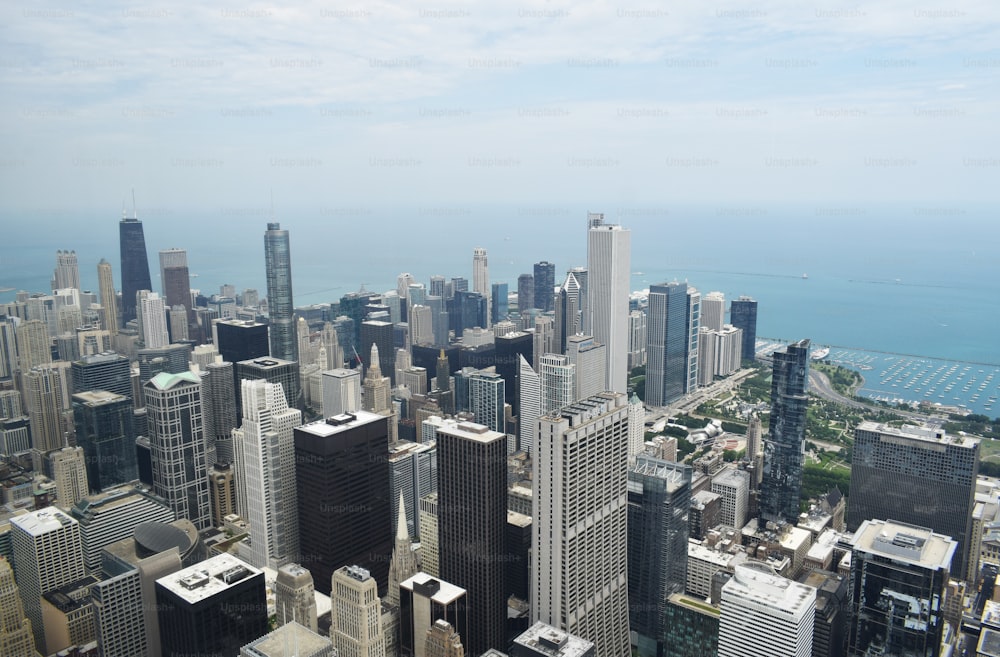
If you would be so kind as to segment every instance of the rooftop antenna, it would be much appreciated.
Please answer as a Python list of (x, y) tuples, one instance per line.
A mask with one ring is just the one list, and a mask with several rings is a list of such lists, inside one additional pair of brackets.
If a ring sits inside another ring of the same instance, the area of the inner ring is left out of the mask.
[(123, 199), (122, 202), (122, 218), (125, 219), (127, 218), (126, 208), (125, 203), (125, 199)]
[(273, 187), (270, 190), (270, 211), (272, 222), (274, 218), (273, 190)]
[(133, 218), (137, 220), (137, 215), (136, 204), (135, 199), (134, 188), (132, 188), (133, 211)]

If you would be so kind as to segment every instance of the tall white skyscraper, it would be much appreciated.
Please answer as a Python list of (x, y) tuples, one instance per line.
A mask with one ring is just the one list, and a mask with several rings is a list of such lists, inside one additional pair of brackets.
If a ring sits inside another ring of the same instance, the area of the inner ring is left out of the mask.
[(540, 415), (546, 415), (572, 403), (575, 399), (576, 366), (565, 356), (556, 354), (546, 354), (541, 357), (539, 371), (541, 395), (540, 400)]
[(717, 331), (721, 330), (725, 322), (725, 297), (724, 293), (717, 291), (712, 291), (703, 296), (701, 303), (701, 326)]
[(276, 569), (296, 559), (298, 552), (298, 521), (294, 455), (294, 428), (302, 424), (301, 411), (289, 408), (281, 385), (261, 380), (243, 380), (241, 384), (243, 416), (242, 427), (233, 430), (238, 504), (239, 512), (249, 524), (250, 544), (245, 555), (241, 553), (254, 566)]
[(719, 657), (745, 657), (749, 655), (766, 655), (770, 657), (807, 657), (811, 655), (816, 601), (816, 589), (778, 576), (769, 565), (757, 561), (735, 566), (735, 575), (722, 588), (718, 651)]
[(360, 371), (356, 369), (337, 368), (322, 373), (322, 406), (323, 416), (327, 418), (346, 413), (352, 413), (362, 408), (362, 400)]
[(628, 657), (630, 653), (627, 558), (628, 406), (625, 394), (603, 392), (540, 418), (535, 458), (536, 472), (547, 473), (536, 479), (533, 503), (531, 621), (542, 621), (593, 642), (601, 657)]
[(53, 285), (53, 290), (67, 288), (80, 289), (80, 282), (78, 261), (75, 250), (57, 250), (56, 267), (54, 274)]
[(584, 335), (575, 335), (568, 338), (566, 348), (566, 355), (570, 363), (575, 365), (574, 399), (582, 399), (604, 391), (605, 387), (607, 362), (605, 345), (598, 343), (592, 336)]
[(531, 454), (536, 443), (537, 421), (541, 413), (541, 388), (540, 377), (523, 356), (519, 354), (519, 383), (520, 389), (519, 446), (521, 451)]
[(473, 254), (473, 291), (482, 295), (486, 299), (488, 304), (486, 318), (488, 323), (491, 316), (489, 309), (489, 305), (491, 298), (491, 293), (486, 249), (481, 247), (475, 247)]
[(167, 325), (165, 300), (158, 293), (143, 290), (138, 292), (137, 307), (137, 318), (139, 323), (141, 336), (146, 348), (157, 348), (164, 347), (170, 344)]
[(606, 390), (624, 393), (627, 389), (628, 373), (628, 342), (630, 275), (630, 230), (618, 225), (607, 225), (603, 223), (603, 216), (592, 213), (588, 217), (588, 311), (590, 321), (586, 323), (597, 342), (606, 345)]

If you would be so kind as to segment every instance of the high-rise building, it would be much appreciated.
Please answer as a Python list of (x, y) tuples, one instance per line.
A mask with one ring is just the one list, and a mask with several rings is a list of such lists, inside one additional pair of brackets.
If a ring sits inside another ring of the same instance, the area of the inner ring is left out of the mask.
[[(303, 399), (298, 362), (269, 357), (237, 362), (235, 366), (236, 381), (247, 380), (263, 380), (281, 385), (289, 407), (302, 410), (303, 406)], [(242, 406), (240, 401), (237, 409), (238, 415), (242, 410)], [(237, 387), (237, 401), (241, 392), (241, 388)]]
[(407, 523), (406, 506), (404, 496), (401, 490), (399, 497), (397, 516), (397, 526), (395, 542), (390, 565), (388, 589), (386, 595), (386, 599), (389, 603), (399, 606), (399, 587), (400, 583), (410, 578), (418, 572), (418, 566)]
[(607, 366), (607, 390), (624, 393), (627, 389), (628, 371), (628, 326), (630, 283), (630, 231), (619, 225), (608, 225), (603, 223), (603, 214), (599, 219), (589, 220), (588, 241), (588, 328), (597, 341), (606, 346)]
[(269, 357), (268, 325), (249, 320), (227, 319), (221, 319), (213, 322), (212, 326), (214, 343), (220, 355), (224, 361), (234, 363), (261, 358)]
[[(534, 292), (533, 296), (534, 306), (545, 312), (554, 310), (555, 276), (555, 264), (545, 261), (534, 263), (533, 273)], [(522, 311), (527, 308), (519, 306), (519, 310)]]
[(685, 394), (690, 393), (697, 389), (698, 381), (698, 338), (700, 327), (700, 304), (701, 296), (699, 291), (693, 287), (687, 286), (687, 306), (686, 321), (687, 337), (685, 345), (685, 369), (684, 390)]
[(53, 290), (68, 288), (81, 289), (80, 282), (79, 269), (77, 256), (74, 250), (58, 250), (56, 256), (56, 266), (53, 279)]
[(554, 626), (539, 621), (515, 638), (510, 650), (510, 657), (596, 657), (595, 646), (592, 642), (575, 635), (567, 633)]
[(718, 650), (719, 657), (744, 657), (748, 655), (767, 655), (771, 657), (805, 657), (811, 654), (816, 600), (816, 589), (781, 577), (767, 564), (757, 561), (735, 566), (735, 574), (722, 588)]
[(62, 448), (66, 443), (63, 412), (66, 405), (65, 393), (64, 370), (56, 365), (40, 365), (32, 368), (24, 373), (25, 403), (30, 421), (32, 446), (37, 453), (42, 454)]
[(538, 373), (540, 381), (540, 402), (539, 415), (543, 416), (557, 411), (575, 401), (576, 381), (577, 373), (575, 364), (571, 363), (567, 356), (552, 354), (544, 354), (541, 359)]
[(654, 657), (662, 653), (666, 638), (664, 616), (669, 595), (684, 592), (687, 571), (688, 515), (690, 506), (692, 470), (690, 466), (640, 455), (628, 473), (628, 565), (630, 629), (637, 634), (637, 645), (640, 655)]
[(607, 361), (606, 354), (606, 346), (597, 342), (592, 336), (580, 334), (568, 337), (566, 348), (566, 356), (569, 363), (575, 366), (574, 390), (573, 395), (574, 400), (589, 397), (604, 391)]
[(733, 300), (730, 305), (730, 321), (733, 326), (742, 330), (743, 334), (742, 351), (742, 361), (754, 361), (756, 349), (757, 301), (747, 296), (740, 296), (737, 300)]
[(120, 230), (121, 296), (122, 301), (121, 314), (121, 320), (123, 325), (136, 318), (137, 309), (136, 302), (136, 295), (139, 290), (152, 290), (151, 280), (142, 222), (135, 217), (129, 218), (123, 216), (119, 226)]
[(485, 298), (490, 299), (491, 293), (488, 266), (488, 262), (486, 249), (481, 247), (475, 247), (473, 254), (473, 283), (472, 290)]
[(52, 363), (51, 337), (46, 322), (37, 319), (33, 319), (21, 323), (16, 330), (16, 349), (18, 356), (20, 371), (26, 372), (37, 366)]
[(961, 578), (966, 571), (965, 565), (970, 549), (979, 549), (971, 543), (972, 512), (975, 506), (976, 484), (979, 468), (980, 440), (962, 435), (950, 435), (940, 428), (927, 426), (908, 426), (898, 427), (867, 421), (856, 426), (851, 473), (851, 493), (847, 501), (846, 521), (849, 531), (855, 531), (867, 520), (890, 518), (896, 521), (928, 528), (935, 532), (952, 538), (958, 544), (950, 570), (954, 578)]
[(701, 326), (713, 330), (720, 331), (725, 323), (725, 296), (723, 292), (713, 291), (705, 294), (701, 301)]
[(167, 296), (167, 290), (165, 270), (169, 268), (188, 267), (186, 250), (178, 248), (171, 248), (165, 249), (159, 251), (159, 259), (160, 275), (161, 291), (164, 296)]
[(885, 520), (867, 520), (857, 529), (852, 542), (850, 566), (851, 607), (848, 623), (848, 655), (938, 655), (946, 625), (944, 601), (948, 584), (950, 565), (955, 561), (958, 545), (948, 537), (923, 528)]
[(360, 657), (383, 657), (385, 653), (385, 641), (382, 624), (381, 601), (378, 595), (378, 584), (367, 570), (358, 566), (350, 565), (338, 569), (332, 574), (331, 595), (331, 624), (330, 635), (332, 643), (339, 654)]
[(528, 309), (536, 307), (534, 304), (534, 278), (533, 274), (522, 274), (518, 276), (517, 293), (517, 304), (518, 312), (522, 313)]
[(467, 591), (451, 583), (437, 579), (425, 572), (420, 572), (400, 584), (400, 655), (412, 657), (429, 657), (426, 640), (427, 633), (439, 620), (448, 623), (463, 641), (467, 641), (470, 616)]
[(202, 416), (201, 381), (193, 372), (178, 374), (160, 373), (144, 385), (152, 458), (154, 493), (165, 499), (178, 518), (188, 518), (199, 530), (209, 528), (212, 520), (208, 480), (208, 468)]
[(329, 639), (313, 630), (296, 622), (289, 622), (266, 635), (242, 647), (238, 657), (339, 657), (337, 653)]
[(718, 522), (728, 527), (740, 530), (746, 523), (750, 484), (748, 473), (738, 469), (730, 468), (715, 474), (712, 478), (711, 491), (721, 497), (721, 503)]
[(673, 282), (650, 286), (647, 320), (647, 371), (645, 403), (650, 406), (666, 406), (681, 398), (685, 391), (688, 373), (686, 356), (689, 336), (687, 283)]
[(212, 505), (212, 526), (219, 527), (224, 525), (226, 516), (237, 513), (235, 484), (233, 476), (233, 465), (228, 462), (215, 462), (209, 470), (209, 483)]
[(314, 583), (311, 573), (304, 567), (296, 563), (290, 563), (282, 566), (278, 569), (274, 588), (275, 592), (276, 622), (279, 627), (287, 623), (295, 622), (317, 632), (317, 613)]
[(70, 508), (89, 493), (89, 488), (84, 450), (80, 447), (62, 447), (64, 448), (49, 453), (47, 457), (52, 477), (56, 484), (56, 495), (60, 505), (64, 508)]
[(509, 314), (508, 295), (508, 283), (493, 283), (491, 287), (491, 303), (490, 310), (492, 323), (496, 323), (507, 319)]
[(323, 416), (328, 417), (354, 412), (362, 408), (362, 391), (360, 371), (355, 369), (338, 368), (322, 372), (322, 393), (323, 397), (322, 406)]
[(432, 626), (427, 630), (425, 642), (425, 654), (429, 657), (464, 657), (465, 652), (459, 635), (451, 624), (443, 620), (436, 620)]
[(621, 393), (601, 393), (546, 415), (539, 419), (539, 433), (535, 453), (535, 473), (546, 473), (536, 477), (534, 488), (531, 616), (595, 643), (597, 655), (623, 657), (630, 656), (627, 555), (628, 424), (627, 397)]
[(504, 412), (505, 398), (505, 381), (500, 375), (494, 372), (480, 371), (468, 376), (469, 410), (474, 413), (477, 423), (484, 425), (493, 431), (503, 433), (505, 429), (505, 416)]
[(378, 346), (372, 342), (370, 361), (371, 365), (367, 368), (363, 385), (362, 408), (367, 411), (375, 413), (389, 413), (391, 406), (391, 383), (389, 377), (382, 376)]
[(120, 321), (119, 317), (117, 295), (115, 291), (113, 275), (111, 265), (103, 257), (97, 266), (99, 297), (102, 310), (102, 327), (110, 332), (111, 336), (118, 335)]
[(31, 622), (25, 614), (24, 607), (20, 596), (18, 584), (15, 580), (12, 568), (6, 558), (0, 557), (0, 624), (0, 653), (8, 657), (37, 657)]
[(808, 397), (809, 340), (801, 340), (773, 354), (773, 369), (769, 436), (764, 442), (763, 472), (759, 505), (761, 518), (765, 520), (784, 520), (794, 524), (798, 519), (803, 470), (805, 430)]
[(232, 432), (237, 426), (236, 394), (234, 384), (234, 363), (222, 361), (209, 364), (203, 371), (202, 382), (202, 406), (203, 428), (206, 440), (208, 458), (214, 456), (215, 461), (231, 463), (234, 458), (232, 443)]
[(10, 518), (12, 553), (25, 614), (30, 621), (35, 643), (40, 653), (47, 654), (42, 612), (42, 597), (45, 593), (82, 579), (85, 574), (79, 526), (76, 520), (54, 506)]
[[(139, 382), (142, 386), (149, 380), (161, 372), (177, 374), (188, 371), (192, 351), (191, 344), (179, 343), (157, 348), (146, 348), (138, 349), (136, 353), (136, 359), (139, 365)], [(133, 401), (139, 402), (139, 398), (133, 397)]]
[(293, 430), (302, 420), (301, 411), (289, 408), (280, 385), (261, 380), (241, 382), (243, 417), (241, 428), (233, 430), (235, 477), (239, 512), (249, 525), (250, 540), (245, 553), (242, 545), (241, 554), (251, 565), (275, 569), (296, 559), (298, 554), (298, 531)]
[(629, 315), (629, 343), (628, 356), (629, 360), (628, 365), (630, 370), (646, 365), (647, 361), (648, 334), (647, 329), (647, 314), (641, 310), (632, 310)]
[(160, 278), (161, 290), (168, 307), (183, 306), (189, 313), (192, 307), (190, 277), (186, 251), (177, 247), (159, 251)]
[(140, 289), (137, 300), (137, 318), (140, 329), (140, 338), (145, 348), (155, 349), (167, 346), (170, 342), (166, 320), (166, 307), (163, 299), (158, 293)]
[(559, 342), (555, 349), (560, 355), (566, 352), (568, 338), (580, 332), (580, 285), (571, 271), (556, 294), (555, 299), (556, 338)]
[(266, 634), (268, 630), (267, 604), (265, 594), (264, 573), (229, 554), (221, 554), (156, 580), (155, 588), (157, 616), (159, 624), (163, 657), (178, 657), (182, 655), (238, 655), (241, 647)]
[(453, 427), (443, 427), (438, 430), (438, 493), (440, 570), (442, 578), (467, 590), (469, 594), (469, 633), (461, 632), (464, 644), (471, 654), (480, 654), (490, 648), (505, 647), (506, 604), (504, 566), (506, 519), (506, 435), (478, 424), (461, 423)]
[(321, 592), (328, 593), (333, 570), (346, 565), (358, 565), (370, 571), (384, 591), (388, 578), (388, 568), (393, 542), (388, 460), (385, 456), (389, 433), (387, 417), (363, 411), (357, 411), (294, 428), (300, 554), (302, 562), (312, 573), (317, 587)]
[(424, 496), (419, 499), (419, 533), (421, 548), (421, 567), (424, 572), (434, 577), (440, 577), (440, 566), (438, 520), (438, 496), (437, 491)]
[(282, 230), (279, 223), (268, 223), (264, 238), (267, 285), (270, 344), (270, 356), (288, 361), (298, 361), (297, 344), (293, 312), (294, 312), (289, 234), (287, 230)]
[(663, 657), (716, 657), (718, 653), (719, 619), (720, 613), (717, 607), (705, 604), (703, 600), (678, 593), (670, 596), (666, 602), (664, 621), (666, 639), (665, 643), (666, 647)]
[(519, 355), (519, 380), (520, 411), (518, 418), (519, 439), (518, 446), (519, 450), (531, 454), (536, 443), (537, 427), (537, 421), (541, 414), (541, 378), (524, 357)]

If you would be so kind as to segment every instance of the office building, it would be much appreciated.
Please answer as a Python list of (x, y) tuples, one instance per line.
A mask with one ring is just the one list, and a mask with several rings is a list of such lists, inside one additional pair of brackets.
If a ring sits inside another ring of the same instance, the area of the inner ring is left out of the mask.
[(580, 285), (571, 271), (555, 295), (555, 326), (557, 343), (556, 351), (562, 355), (566, 352), (567, 339), (580, 332)]
[(538, 621), (515, 638), (510, 650), (510, 657), (595, 657), (599, 654), (595, 650), (595, 643), (563, 631), (554, 626)]
[(344, 350), (340, 342), (339, 334), (335, 326), (330, 322), (324, 322), (320, 336), (320, 341), (326, 355), (326, 363), (319, 363), (324, 370), (344, 368)]
[(337, 657), (337, 653), (329, 639), (319, 634), (314, 630), (294, 622), (289, 623), (242, 647), (239, 657)]
[(390, 412), (391, 404), (391, 382), (389, 377), (382, 376), (380, 361), (379, 350), (376, 344), (372, 342), (370, 359), (371, 364), (366, 370), (363, 386), (362, 401), (362, 408), (368, 412), (386, 414)]
[(470, 654), (479, 654), (492, 647), (503, 647), (505, 643), (506, 603), (503, 553), (506, 528), (506, 435), (479, 424), (461, 423), (453, 427), (443, 427), (438, 430), (438, 506), (440, 570), (442, 578), (469, 591), (469, 634), (459, 631)]
[(30, 421), (32, 448), (41, 455), (62, 448), (66, 443), (64, 427), (63, 411), (66, 406), (64, 376), (66, 372), (55, 364), (36, 366), (24, 373), (25, 403)]
[(688, 380), (688, 365), (687, 354), (689, 335), (689, 316), (688, 287), (686, 283), (673, 282), (650, 286), (647, 316), (647, 370), (645, 403), (652, 407), (666, 406), (678, 400), (684, 395)]
[(49, 654), (45, 642), (45, 634), (42, 616), (42, 597), (45, 593), (82, 579), (85, 574), (79, 526), (76, 520), (54, 506), (15, 516), (10, 519), (13, 562), (16, 567), (17, 579), (25, 614), (30, 621), (36, 647), (41, 654)]
[(496, 432), (505, 433), (505, 417), (504, 413), (506, 381), (496, 372), (479, 371), (468, 377), (469, 410), (475, 415), (476, 422)]
[(138, 471), (134, 444), (136, 436), (133, 427), (133, 405), (129, 398), (103, 390), (87, 390), (73, 395), (72, 402), (76, 435), (76, 444), (82, 448), (86, 456), (86, 467), (90, 490), (96, 492), (138, 479)]
[(388, 587), (385, 601), (398, 606), (399, 602), (399, 584), (418, 573), (416, 554), (413, 550), (410, 535), (410, 530), (407, 524), (406, 504), (402, 490), (398, 496), (397, 511), (397, 526), (395, 543), (390, 564)]
[(265, 593), (264, 573), (228, 554), (221, 554), (156, 580), (156, 602), (163, 657), (179, 657), (183, 655), (238, 655), (241, 647), (265, 635), (268, 631), (267, 608)]
[(851, 475), (851, 493), (848, 498), (846, 520), (848, 529), (855, 532), (865, 520), (890, 518), (896, 521), (928, 528), (935, 532), (952, 538), (958, 546), (950, 570), (955, 578), (963, 578), (970, 549), (979, 550), (971, 541), (972, 514), (975, 506), (976, 483), (979, 467), (980, 440), (969, 436), (948, 434), (942, 429), (930, 426), (908, 426), (898, 427), (867, 421), (856, 426)]
[(598, 655), (627, 657), (631, 654), (629, 632), (627, 552), (628, 424), (627, 399), (623, 393), (602, 393), (540, 417), (538, 441), (535, 452), (535, 473), (547, 473), (534, 479), (533, 543), (531, 619), (557, 625), (594, 643)]
[(596, 341), (606, 346), (607, 366), (606, 390), (626, 393), (628, 374), (628, 326), (630, 283), (630, 231), (619, 225), (608, 225), (603, 223), (603, 215), (598, 215), (600, 219), (589, 220), (588, 241), (588, 329)]
[(297, 344), (295, 328), (289, 234), (287, 230), (282, 230), (279, 223), (268, 223), (264, 238), (265, 250), (265, 261), (267, 284), (270, 349), (270, 356), (286, 361), (298, 361)]
[(224, 320), (220, 319), (212, 323), (214, 343), (220, 355), (224, 361), (234, 363), (268, 357), (270, 353), (268, 325), (248, 320), (228, 319)]
[(80, 289), (80, 282), (78, 261), (75, 250), (57, 250), (56, 259), (56, 267), (54, 271), (53, 284), (52, 290), (68, 288)]
[(763, 477), (761, 482), (759, 507), (761, 518), (768, 521), (784, 520), (795, 524), (799, 514), (800, 493), (802, 484), (806, 414), (808, 403), (809, 340), (801, 340), (773, 354), (773, 365), (770, 426), (768, 438), (764, 442)]
[(71, 374), (74, 392), (81, 392), (93, 390), (102, 390), (132, 399), (131, 369), (128, 358), (113, 352), (105, 352), (97, 354), (84, 356), (71, 364)]
[[(555, 288), (555, 264), (545, 261), (534, 264), (533, 271), (534, 292), (533, 296), (534, 306), (544, 312), (554, 311), (555, 302), (554, 300)], [(519, 307), (519, 310), (523, 311), (528, 307), (533, 306)]]
[(296, 494), (293, 428), (302, 424), (302, 412), (289, 407), (280, 385), (261, 380), (241, 382), (243, 417), (241, 428), (233, 430), (234, 466), (239, 514), (249, 523), (250, 542), (240, 546), (240, 554), (249, 563), (259, 568), (268, 567), (274, 569), (295, 560), (298, 554), (298, 523)]
[(120, 325), (117, 296), (115, 289), (112, 269), (110, 264), (103, 257), (97, 265), (98, 281), (102, 318), (101, 322), (103, 328), (109, 331), (112, 336), (118, 335)]
[(64, 448), (47, 453), (48, 468), (50, 468), (51, 476), (56, 485), (56, 496), (61, 507), (68, 508), (75, 504), (89, 493), (89, 488), (84, 450), (80, 447), (62, 447)]
[(294, 429), (299, 531), (301, 562), (311, 571), (318, 590), (328, 594), (333, 570), (346, 565), (359, 565), (369, 571), (384, 591), (388, 580), (388, 563), (393, 544), (393, 526), (391, 514), (389, 467), (385, 454), (388, 443), (388, 418), (364, 411), (358, 411), (303, 425)]
[[(270, 357), (237, 362), (235, 366), (236, 380), (265, 380), (271, 383), (281, 385), (289, 407), (301, 410), (304, 405), (299, 370), (299, 363)], [(237, 387), (238, 414), (242, 412), (242, 404), (240, 400), (241, 388)]]
[(0, 611), (0, 653), (8, 657), (37, 657), (30, 619), (25, 614), (24, 608), (19, 592), (19, 588), (10, 565), (6, 558), (0, 557)]
[(606, 346), (597, 342), (592, 336), (580, 334), (568, 337), (565, 354), (569, 363), (575, 366), (574, 389), (573, 396), (574, 400), (589, 397), (604, 391), (606, 376), (605, 368), (607, 364), (606, 351)]
[(154, 492), (165, 499), (178, 518), (188, 518), (200, 531), (211, 526), (211, 509), (207, 474), (208, 468), (202, 418), (201, 379), (190, 371), (180, 374), (160, 373), (144, 385), (144, 391), (151, 448)]
[(637, 636), (636, 642), (640, 655), (655, 657), (663, 652), (667, 639), (664, 621), (667, 601), (670, 595), (683, 592), (686, 583), (688, 531), (692, 470), (690, 466), (640, 455), (628, 472), (628, 589), (630, 613), (629, 626)]
[(479, 326), (487, 328), (491, 325), (489, 321), (491, 314), (489, 307), (489, 302), (491, 298), (491, 290), (488, 267), (488, 261), (486, 249), (481, 247), (475, 247), (473, 254), (473, 284), (472, 291), (478, 294), (483, 298), (487, 300), (487, 322)]
[(717, 521), (728, 527), (740, 529), (746, 524), (747, 520), (750, 482), (748, 472), (730, 467), (712, 476), (711, 491), (720, 496), (721, 505)]
[(628, 366), (629, 370), (646, 365), (647, 361), (648, 333), (647, 330), (647, 316), (645, 312), (641, 310), (634, 310), (629, 313), (628, 324)]
[(159, 258), (161, 293), (167, 297), (167, 278), (165, 274), (167, 268), (179, 268), (188, 266), (186, 250), (178, 248), (159, 250)]
[(45, 322), (37, 319), (20, 322), (16, 329), (16, 349), (20, 371), (26, 372), (37, 366), (46, 365), (52, 363), (52, 353), (50, 332)]
[(529, 362), (533, 362), (533, 336), (529, 333), (514, 330), (503, 335), (496, 337), (494, 341), (496, 371), (506, 382), (505, 391), (506, 401), (511, 405), (514, 416), (520, 414), (520, 398), (518, 381), (519, 369), (519, 357), (523, 357)]
[(237, 513), (236, 498), (236, 488), (233, 476), (233, 465), (228, 462), (215, 462), (209, 470), (209, 485), (211, 498), (212, 518), (212, 526), (219, 527), (224, 525), (226, 516)]
[(539, 414), (543, 416), (557, 411), (575, 401), (576, 383), (577, 370), (575, 364), (571, 363), (566, 356), (554, 354), (546, 354), (541, 357), (538, 374), (540, 381), (540, 405)]
[(82, 499), (69, 510), (70, 515), (78, 522), (83, 559), (88, 573), (95, 574), (100, 573), (103, 548), (131, 536), (139, 525), (152, 522), (169, 523), (175, 520), (175, 515), (165, 501), (145, 490), (129, 486), (120, 486)]
[(740, 296), (738, 300), (733, 300), (730, 305), (730, 321), (733, 326), (743, 331), (742, 350), (742, 361), (753, 361), (755, 357), (756, 347), (757, 301), (747, 296)]
[(705, 294), (701, 301), (701, 326), (713, 330), (720, 331), (725, 323), (725, 296), (723, 292), (713, 291)]
[(137, 292), (141, 290), (152, 290), (149, 267), (142, 222), (135, 216), (128, 218), (124, 216), (119, 225), (120, 240), (121, 288), (121, 320), (123, 326), (137, 317)]
[[(426, 648), (426, 634), (437, 621), (446, 621), (466, 644), (469, 630), (469, 616), (468, 595), (465, 589), (434, 577), (425, 572), (420, 572), (400, 584), (400, 655), (414, 657), (429, 657)], [(478, 654), (469, 651), (469, 655)]]
[(449, 622), (442, 620), (438, 620), (427, 630), (425, 642), (425, 654), (429, 657), (465, 657), (464, 648), (461, 642), (461, 638)]
[(508, 283), (493, 283), (491, 287), (491, 304), (490, 308), (491, 314), (491, 319), (493, 324), (507, 319), (509, 314), (508, 295)]
[[(143, 385), (159, 373), (180, 374), (189, 370), (192, 349), (190, 344), (181, 343), (155, 348), (142, 348), (137, 350), (136, 355), (139, 366), (139, 384)], [(133, 397), (133, 401), (138, 402), (139, 400)]]
[(440, 577), (439, 525), (438, 520), (438, 495), (436, 491), (419, 498), (419, 528), (420, 552), (421, 556), (420, 563), (422, 571), (434, 577)]
[(533, 274), (522, 274), (518, 276), (517, 289), (517, 307), (519, 314), (530, 308), (535, 308), (534, 299), (534, 278)]
[(275, 595), (276, 622), (279, 627), (291, 623), (297, 623), (315, 632), (317, 631), (317, 613), (314, 583), (311, 573), (304, 567), (296, 563), (290, 563), (282, 566), (278, 569), (274, 587)]
[(722, 587), (718, 647), (718, 657), (744, 657), (748, 655), (767, 655), (771, 657), (804, 657), (811, 655), (816, 598), (816, 589), (787, 579), (774, 573), (774, 569), (760, 561), (736, 566), (734, 576)]
[(234, 458), (232, 438), (232, 430), (238, 426), (236, 401), (237, 397), (234, 385), (235, 380), (233, 363), (223, 361), (207, 365), (202, 376), (202, 391), (203, 425), (206, 441), (208, 457), (220, 462), (231, 463)]
[(666, 602), (663, 622), (665, 630), (665, 636), (663, 657), (718, 657), (719, 618), (720, 614), (718, 607), (707, 604), (703, 601), (680, 593), (670, 595)]
[(358, 566), (349, 565), (338, 569), (333, 572), (331, 590), (331, 622), (330, 637), (337, 654), (361, 657), (383, 657), (385, 653), (385, 641), (382, 624), (381, 601), (378, 595), (378, 584), (367, 570)]
[(698, 348), (698, 338), (700, 327), (700, 292), (695, 288), (688, 286), (687, 291), (687, 307), (686, 320), (687, 338), (685, 346), (685, 361), (686, 367), (684, 385), (684, 393), (688, 394), (696, 390), (698, 383), (698, 365), (699, 361)]
[(891, 655), (938, 655), (946, 623), (944, 605), (950, 569), (959, 545), (948, 537), (926, 529), (892, 521), (866, 520), (858, 529), (852, 541), (850, 565), (850, 595), (851, 605), (848, 636), (848, 655), (878, 654)]
[(360, 371), (355, 369), (338, 368), (322, 372), (322, 392), (323, 396), (322, 409), (324, 418), (354, 412), (362, 408), (362, 391)]
[(537, 427), (537, 421), (541, 414), (541, 379), (539, 375), (523, 356), (519, 356), (519, 382), (520, 412), (518, 416), (518, 423), (519, 437), (518, 446), (519, 450), (531, 454), (536, 443)]

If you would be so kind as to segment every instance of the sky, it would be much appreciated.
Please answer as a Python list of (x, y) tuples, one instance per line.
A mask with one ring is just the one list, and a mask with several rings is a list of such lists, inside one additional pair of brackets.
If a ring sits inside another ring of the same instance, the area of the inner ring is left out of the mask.
[(338, 2), (298, 2), (294, 8), (258, 2), (190, 3), (6, 2), (0, 13), (0, 217), (44, 220), (62, 213), (118, 213), (136, 194), (140, 217), (196, 208), (207, 216), (262, 218), (271, 208), (334, 220), (376, 203), (423, 209), (425, 217), (448, 205), (506, 203), (534, 209), (593, 203), (636, 208), (685, 203), (734, 208), (722, 222), (746, 222), (744, 209), (772, 203), (812, 204), (811, 222), (835, 225), (846, 210), (882, 203), (909, 203), (915, 220), (928, 217), (928, 210), (995, 205), (1000, 174), (1000, 32), (1000, 5), (991, 0), (856, 3), (771, 0), (740, 2), (381, 2)]

